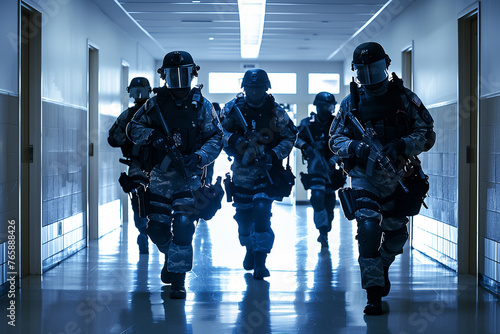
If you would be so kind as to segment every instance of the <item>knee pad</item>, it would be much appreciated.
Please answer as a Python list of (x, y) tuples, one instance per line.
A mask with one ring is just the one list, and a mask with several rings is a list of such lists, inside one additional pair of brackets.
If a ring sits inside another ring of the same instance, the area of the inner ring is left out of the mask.
[(310, 202), (315, 212), (316, 211), (321, 211), (325, 209), (325, 195), (324, 191), (318, 190), (311, 190), (311, 195)]
[(172, 229), (173, 235), (173, 242), (180, 246), (186, 246), (191, 244), (193, 235), (195, 231), (195, 227), (193, 219), (186, 215), (178, 214), (174, 216), (172, 223), (173, 225)]
[(405, 226), (397, 230), (391, 231), (384, 231), (384, 239), (382, 245), (383, 249), (388, 253), (397, 254), (401, 254), (404, 246), (407, 240), (409, 235), (406, 226)]
[(253, 216), (255, 224), (255, 232), (265, 232), (269, 231), (271, 223), (270, 219), (272, 215), (271, 213), (272, 201), (268, 199), (262, 198), (258, 198), (253, 201)]
[(171, 228), (170, 224), (167, 224), (155, 221), (149, 221), (146, 231), (152, 242), (158, 246), (159, 250), (165, 253), (172, 236), (171, 232)]
[(366, 219), (358, 225), (358, 232), (357, 237), (359, 248), (359, 255), (364, 258), (372, 258), (380, 256), (379, 250), (381, 239), (382, 231), (378, 220), (374, 219)]

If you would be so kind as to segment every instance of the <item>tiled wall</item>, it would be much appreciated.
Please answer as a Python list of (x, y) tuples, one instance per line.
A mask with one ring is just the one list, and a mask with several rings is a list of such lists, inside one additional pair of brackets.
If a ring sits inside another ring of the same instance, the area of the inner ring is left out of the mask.
[(0, 294), (2, 294), (6, 285), (7, 260), (8, 220), (15, 220), (18, 228), (19, 226), (19, 181), (19, 120), (18, 105), (19, 101), (18, 97), (8, 92), (0, 91), (0, 193)]
[(500, 295), (500, 242), (486, 238), (484, 238), (484, 272), (480, 274), (481, 283), (486, 287), (494, 292), (498, 295)]
[(457, 249), (458, 229), (455, 227), (421, 215), (413, 217), (412, 246), (418, 250), (448, 267), (456, 271), (458, 269), (457, 262)]
[(87, 147), (87, 111), (80, 107), (47, 101), (43, 101), (42, 152), (42, 248), (43, 271), (82, 248), (86, 246), (86, 221)]
[[(107, 138), (109, 133), (109, 129), (116, 120), (116, 116), (102, 114), (99, 121), (100, 125), (99, 158), (99, 237), (120, 226), (122, 222), (121, 211), (122, 213), (120, 198), (126, 198), (125, 194), (122, 190), (117, 181), (121, 172), (127, 170), (126, 166), (118, 161), (121, 156), (122, 158), (121, 149), (111, 147), (108, 143)], [(124, 200), (126, 205), (128, 200)]]
[(434, 127), (437, 137), (435, 145), (429, 152), (423, 153), (421, 157), (423, 170), (429, 176), (430, 190), (426, 202), (428, 209), (422, 208), (419, 215), (413, 218), (413, 238), (412, 243), (413, 247), (451, 268), (457, 270), (457, 235), (458, 213), (458, 185), (457, 181), (458, 177), (457, 163), (458, 159), (457, 146), (457, 106), (454, 102), (435, 106), (428, 107), (434, 120)]
[(479, 217), (480, 245), (484, 244), (484, 263), (480, 261), (480, 265), (479, 269), (483, 284), (495, 292), (500, 294), (500, 179), (500, 95), (483, 97), (480, 102), (480, 152), (480, 173), (479, 204), (480, 212)]

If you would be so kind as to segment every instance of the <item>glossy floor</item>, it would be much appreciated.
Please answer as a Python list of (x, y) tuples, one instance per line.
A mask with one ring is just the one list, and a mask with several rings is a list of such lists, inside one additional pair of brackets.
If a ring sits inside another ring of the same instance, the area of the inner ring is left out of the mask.
[(238, 243), (236, 225), (232, 219), (234, 212), (231, 206), (225, 205), (212, 221), (199, 223), (194, 240), (195, 260), (194, 268), (187, 276), (187, 300), (170, 300), (169, 295), (170, 287), (162, 284), (158, 278), (164, 259), (151, 244), (149, 255), (139, 255), (136, 242), (137, 232), (133, 224), (124, 224), (123, 228), (110, 233), (46, 273), (42, 277), (31, 276), (24, 279), (16, 300), (16, 327), (7, 326), (7, 308), (9, 300), (6, 295), (0, 297), (1, 333), (173, 333), (177, 334), (192, 333), (210, 334), (241, 333), (247, 334), (272, 333), (500, 333), (500, 300), (481, 288), (477, 288), (474, 277), (457, 275), (414, 250), (407, 248), (391, 267), (392, 290), (383, 305), (386, 312), (383, 316), (364, 316), (362, 311), (366, 301), (365, 292), (361, 289), (353, 224), (342, 218), (337, 208), (333, 229), (329, 235), (330, 249), (321, 249), (312, 220), (313, 213), (311, 207), (274, 204), (272, 221), (276, 237), (274, 248), (267, 263), (272, 275), (263, 281), (253, 280), (251, 273), (241, 268), (244, 250)]

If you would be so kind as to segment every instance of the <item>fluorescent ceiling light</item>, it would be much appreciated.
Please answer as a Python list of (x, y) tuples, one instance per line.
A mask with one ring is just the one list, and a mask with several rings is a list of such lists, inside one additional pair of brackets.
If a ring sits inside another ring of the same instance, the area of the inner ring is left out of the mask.
[(240, 23), (240, 34), (241, 56), (243, 58), (257, 58), (259, 54), (263, 31), (265, 12), (266, 0), (238, 0), (238, 7)]

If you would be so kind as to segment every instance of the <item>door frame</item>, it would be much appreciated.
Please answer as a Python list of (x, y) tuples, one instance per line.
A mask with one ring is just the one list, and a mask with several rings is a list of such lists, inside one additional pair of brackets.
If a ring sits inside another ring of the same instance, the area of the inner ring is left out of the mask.
[[(42, 57), (42, 26), (38, 23), (42, 21), (42, 11), (41, 11), (23, 1), (19, 5), (19, 11), (18, 15), (19, 21), (19, 72), (19, 134), (20, 150), (19, 159), (20, 165), (19, 176), (20, 184), (19, 188), (20, 228), (19, 232), (20, 242), (19, 249), (20, 253), (20, 277), (22, 278), (28, 275), (41, 275), (43, 271), (42, 266), (42, 134), (42, 87), (41, 83), (42, 77), (41, 71)], [(23, 63), (21, 46), (23, 42), (22, 29), (22, 10), (29, 11), (29, 20), (36, 28), (29, 31), (35, 35), (29, 38), (28, 73), (24, 75), (21, 67)], [(27, 162), (28, 176), (21, 172), (22, 166)], [(23, 92), (23, 79), (28, 81), (27, 92)], [(32, 155), (32, 162), (23, 161), (28, 155)], [(28, 138), (28, 148), (20, 145)], [(27, 212), (27, 221), (22, 218), (23, 212)], [(22, 154), (23, 150), (29, 151), (31, 146), (32, 153)], [(26, 102), (28, 103), (27, 110), (22, 112)], [(27, 204), (25, 200), (27, 195)]]
[[(479, 244), (479, 174), (480, 166), (479, 151), (480, 143), (479, 134), (480, 114), (479, 105), (480, 87), (479, 83), (480, 67), (480, 45), (479, 39), (480, 13), (479, 2), (476, 2), (458, 15), (458, 99), (457, 103), (458, 131), (457, 135), (458, 151), (458, 239), (457, 251), (458, 273), (477, 275), (478, 271), (478, 262), (480, 249)], [(472, 47), (470, 35), (471, 21), (475, 16), (477, 20), (477, 31), (478, 35), (476, 49), (477, 64), (475, 69), (471, 65), (470, 51)], [(471, 135), (471, 110), (470, 106), (471, 98), (471, 73), (475, 75), (477, 79), (475, 90), (476, 96), (475, 106), (474, 125), (475, 134)], [(475, 164), (475, 176), (470, 176), (474, 168), (469, 161)], [(471, 143), (475, 143), (475, 148), (467, 149)], [(475, 212), (471, 212), (471, 202)], [(471, 217), (475, 218), (475, 221), (471, 221)]]
[(99, 179), (98, 172), (99, 150), (99, 46), (88, 38), (87, 43), (87, 129), (88, 140), (87, 169), (87, 185), (86, 189), (87, 219), (87, 247), (89, 244), (90, 240), (95, 240), (99, 238)]

